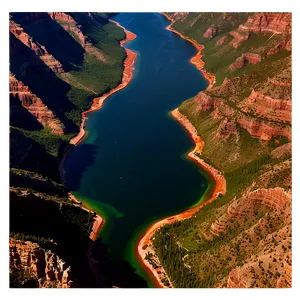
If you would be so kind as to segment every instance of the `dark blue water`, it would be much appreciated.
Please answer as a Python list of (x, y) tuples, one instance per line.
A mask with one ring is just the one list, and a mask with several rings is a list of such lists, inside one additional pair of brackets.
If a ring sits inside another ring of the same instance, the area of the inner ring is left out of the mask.
[[(89, 115), (86, 127), (88, 134), (84, 141), (73, 150), (66, 161), (64, 166), (66, 173), (65, 179), (69, 188), (73, 191), (75, 195), (106, 218), (106, 223), (100, 235), (103, 241), (108, 247), (112, 259), (117, 261), (124, 259), (133, 264), (134, 248), (132, 244), (145, 226), (158, 219), (184, 210), (199, 201), (207, 189), (209, 184), (205, 174), (192, 162), (185, 158), (185, 154), (194, 147), (193, 142), (183, 127), (169, 115), (170, 111), (179, 106), (184, 100), (194, 96), (208, 85), (202, 74), (188, 60), (198, 52), (192, 45), (175, 34), (165, 29), (169, 22), (159, 13), (120, 13), (113, 19), (138, 36), (135, 40), (124, 45), (138, 53), (133, 79), (127, 87), (108, 98), (102, 109)], [(143, 276), (143, 272), (137, 271)]]

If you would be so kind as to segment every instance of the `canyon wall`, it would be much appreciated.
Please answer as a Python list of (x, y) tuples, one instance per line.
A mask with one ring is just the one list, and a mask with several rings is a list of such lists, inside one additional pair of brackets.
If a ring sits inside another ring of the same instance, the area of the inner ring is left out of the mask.
[(19, 271), (23, 271), (28, 273), (30, 277), (34, 280), (39, 288), (47, 288), (51, 287), (62, 288), (69, 288), (73, 286), (71, 267), (69, 266), (54, 253), (49, 250), (48, 251), (43, 249), (36, 243), (26, 241), (22, 241), (11, 238), (9, 240), (9, 256), (10, 272)]

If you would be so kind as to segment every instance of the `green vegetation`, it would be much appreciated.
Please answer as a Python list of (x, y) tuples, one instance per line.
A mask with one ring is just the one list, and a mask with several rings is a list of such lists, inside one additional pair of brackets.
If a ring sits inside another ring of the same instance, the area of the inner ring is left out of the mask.
[(17, 240), (26, 241), (30, 241), (38, 243), (40, 245), (48, 242), (52, 242), (52, 240), (48, 238), (33, 236), (35, 235), (26, 235), (22, 233), (20, 233), (10, 232), (9, 236)]
[[(247, 189), (272, 188), (280, 186), (286, 189), (290, 188), (290, 153), (275, 159), (271, 154), (273, 150), (289, 142), (288, 138), (283, 136), (273, 136), (269, 142), (252, 137), (247, 130), (242, 128), (237, 121), (238, 115), (243, 113), (237, 104), (250, 95), (253, 88), (273, 97), (285, 97), (279, 99), (290, 99), (290, 87), (272, 87), (267, 79), (275, 77), (283, 81), (290, 81), (290, 51), (284, 50), (269, 56), (265, 55), (269, 49), (279, 42), (282, 37), (268, 33), (250, 33), (249, 38), (236, 48), (231, 45), (232, 38), (229, 34), (230, 31), (238, 31), (238, 26), (246, 22), (249, 13), (190, 13), (174, 23), (173, 28), (204, 45), (203, 58), (206, 70), (215, 74), (217, 82), (206, 94), (212, 97), (222, 98), (223, 104), (216, 117), (214, 108), (205, 111), (200, 109), (198, 100), (192, 98), (183, 102), (179, 109), (182, 114), (186, 115), (206, 144), (200, 157), (223, 173), (226, 179), (226, 194), (205, 206), (190, 219), (164, 226), (155, 233), (152, 242), (163, 266), (175, 287), (213, 287), (220, 283), (225, 287), (228, 273), (237, 266), (243, 266), (252, 254), (258, 256), (257, 243), (266, 238), (267, 234), (275, 232), (284, 226), (283, 215), (279, 215), (272, 209), (266, 206), (254, 205), (253, 211), (246, 208), (239, 216), (228, 220), (224, 229), (216, 220), (225, 215), (230, 204), (241, 197)], [(230, 71), (229, 66), (246, 51), (261, 54), (262, 62), (255, 64), (247, 63), (240, 69)], [(225, 118), (234, 125), (232, 131), (225, 137), (220, 127)], [(202, 37), (209, 25), (217, 28), (217, 35), (209, 40)], [(220, 227), (220, 233), (212, 233), (211, 225), (217, 223)], [(264, 117), (257, 117), (252, 111), (244, 114), (265, 122)], [(257, 224), (264, 217), (267, 224), (263, 230)], [(221, 45), (216, 45), (217, 41), (226, 35), (226, 41)], [(283, 127), (289, 125), (280, 121), (272, 123)], [(224, 78), (230, 79), (229, 85), (222, 85)], [(274, 239), (270, 252), (279, 242)], [(273, 270), (273, 262), (265, 266)], [(265, 286), (272, 286), (270, 281), (265, 281)], [(254, 269), (251, 269), (252, 276), (257, 276)], [(283, 244), (282, 248), (285, 252), (288, 248)], [(273, 271), (267, 274), (273, 278)], [(256, 280), (252, 286), (258, 286)], [(253, 231), (253, 235), (250, 234), (250, 227)]]
[[(64, 73), (52, 72), (39, 57), (17, 40), (12, 34), (12, 42), (19, 51), (10, 51), (10, 69), (17, 79), (21, 81), (53, 111), (65, 127), (63, 135), (53, 134), (49, 128), (30, 127), (28, 122), (20, 116), (17, 122), (13, 122), (14, 126), (10, 127), (11, 150), (10, 155), (10, 167), (28, 172), (22, 183), (21, 177), (12, 176), (11, 186), (23, 189), (27, 187), (44, 198), (49, 192), (49, 199), (54, 199), (55, 191), (60, 191), (55, 186), (61, 182), (58, 168), (64, 152), (68, 149), (68, 141), (77, 134), (82, 120), (81, 113), (89, 108), (94, 98), (107, 92), (118, 85), (122, 79), (123, 65), (126, 53), (119, 43), (125, 36), (124, 30), (107, 20), (112, 14), (82, 13), (70, 13), (90, 43), (90, 48), (95, 49), (89, 53), (83, 48), (77, 35), (66, 21), (56, 21), (50, 18), (47, 13), (38, 13), (39, 22), (35, 22), (34, 18), (26, 13), (12, 13), (11, 16), (35, 42), (45, 46), (48, 52), (58, 59), (64, 69)], [(40, 174), (43, 178), (52, 179), (52, 186), (29, 179), (34, 174)], [(38, 68), (33, 64), (28, 64), (33, 55), (35, 59), (43, 68)], [(105, 60), (100, 60), (92, 52), (101, 52)], [(21, 72), (21, 65), (26, 65), (26, 72)], [(60, 194), (61, 199), (57, 198), (58, 202), (66, 196)]]

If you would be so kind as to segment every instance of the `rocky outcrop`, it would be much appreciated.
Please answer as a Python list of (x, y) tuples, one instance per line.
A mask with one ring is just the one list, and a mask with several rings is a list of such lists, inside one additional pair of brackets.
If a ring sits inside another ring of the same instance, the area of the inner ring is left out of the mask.
[(284, 274), (281, 275), (277, 281), (276, 286), (276, 288), (291, 288), (292, 286), (292, 268), (291, 263), (292, 257), (292, 253), (288, 254), (286, 254), (284, 258), (285, 258), (283, 264), (284, 270)]
[[(54, 20), (58, 22), (66, 31), (69, 31), (73, 33), (77, 38), (79, 42), (85, 50), (87, 52), (93, 55), (98, 59), (102, 61), (105, 61), (105, 57), (103, 53), (97, 48), (94, 46), (88, 37), (84, 35), (82, 26), (76, 22), (72, 16), (68, 14), (61, 12), (48, 12), (49, 16)], [(88, 15), (91, 17), (91, 14)]]
[(215, 26), (210, 26), (203, 35), (204, 38), (209, 39), (214, 38), (212, 37), (216, 36), (217, 32), (217, 28), (216, 30)]
[(292, 147), (291, 143), (286, 143), (288, 144), (285, 144), (275, 149), (271, 152), (271, 156), (274, 158), (281, 158), (291, 154), (292, 152)]
[(291, 30), (292, 21), (291, 17), (291, 13), (255, 13), (249, 17), (246, 23), (239, 26), (239, 30), (251, 32), (271, 32), (277, 34), (281, 34), (285, 33), (290, 34), (292, 29)]
[(287, 42), (284, 40), (283, 40), (277, 44), (273, 47), (267, 52), (267, 56), (269, 56), (277, 53), (278, 52), (279, 52), (286, 48), (286, 46)]
[(73, 286), (71, 267), (66, 265), (66, 263), (55, 254), (48, 250), (48, 251), (43, 249), (36, 243), (28, 241), (22, 241), (10, 238), (9, 243), (9, 256), (10, 272), (14, 272), (16, 270), (22, 270), (28, 272), (34, 280), (36, 280), (38, 287), (46, 287), (69, 288)]
[(240, 103), (238, 105), (242, 110), (247, 113), (251, 112), (257, 116), (274, 121), (276, 121), (290, 124), (292, 120), (292, 103), (290, 100), (276, 99), (269, 96), (265, 96), (263, 93), (257, 92), (253, 89), (249, 97), (244, 100)]
[(276, 123), (259, 119), (251, 117), (251, 116), (243, 114), (244, 113), (239, 113), (238, 116), (237, 121), (240, 126), (245, 129), (249, 132), (251, 136), (267, 141), (271, 139), (273, 136), (277, 136), (278, 135), (287, 137), (290, 141), (292, 137), (291, 128), (292, 127), (288, 126), (280, 125)]
[(215, 109), (222, 103), (222, 98), (218, 98), (212, 97), (207, 94), (204, 92), (200, 92), (195, 98), (195, 100), (200, 111), (201, 110), (206, 111), (210, 110)]
[(219, 39), (218, 40), (216, 43), (216, 45), (221, 46), (219, 45), (223, 45), (227, 38), (227, 36), (224, 36)]
[(11, 106), (10, 105), (11, 113), (12, 118), (14, 114), (18, 112), (18, 107), (12, 103), (16, 102), (20, 102), (21, 106), (23, 107), (32, 115), (44, 126), (49, 127), (54, 134), (60, 134), (60, 135), (64, 133), (64, 125), (47, 106), (43, 103), (41, 99), (31, 92), (29, 88), (22, 83), (21, 81), (17, 80), (15, 76), (11, 72), (9, 78), (9, 83)]
[(49, 53), (48, 52), (45, 47), (32, 39), (24, 30), (20, 25), (15, 23), (11, 17), (10, 16), (9, 26), (10, 32), (20, 41), (26, 46), (32, 50), (51, 70), (55, 72), (60, 73), (64, 72), (63, 68), (61, 63)]
[(248, 53), (250, 52), (246, 53), (245, 53), (241, 56), (236, 59), (234, 63), (233, 63), (228, 67), (232, 70), (235, 70), (243, 67), (246, 63), (255, 64), (259, 63), (261, 61), (261, 57), (259, 54), (253, 53)]
[(231, 42), (231, 43), (234, 48), (238, 48), (242, 43), (243, 41), (248, 40), (249, 36), (249, 33), (246, 32), (233, 31), (229, 32), (229, 36), (230, 34), (233, 38)]
[(216, 136), (219, 138), (223, 139), (227, 139), (231, 134), (238, 134), (238, 130), (236, 124), (233, 122), (228, 121), (228, 119), (226, 118), (224, 119), (223, 119), (219, 126), (217, 130)]
[(248, 191), (240, 198), (231, 202), (231, 203), (228, 207), (226, 212), (214, 222), (211, 225), (211, 233), (215, 235), (219, 235), (221, 233), (226, 231), (231, 225), (233, 220), (238, 220), (242, 218), (249, 218), (255, 214), (255, 209), (262, 206), (274, 209), (279, 212), (288, 202), (291, 203), (291, 194), (285, 192), (283, 188), (274, 188), (272, 189), (258, 189), (252, 192)]

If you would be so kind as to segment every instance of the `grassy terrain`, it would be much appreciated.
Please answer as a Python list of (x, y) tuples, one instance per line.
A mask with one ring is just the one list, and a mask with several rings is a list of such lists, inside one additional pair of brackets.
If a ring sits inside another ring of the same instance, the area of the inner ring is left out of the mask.
[[(123, 63), (126, 53), (119, 43), (126, 36), (123, 30), (107, 20), (111, 14), (99, 14), (93, 13), (92, 17), (85, 13), (75, 13), (71, 14), (83, 32), (91, 42), (93, 46), (104, 54), (105, 61), (101, 61), (93, 55), (85, 51), (77, 37), (71, 30), (65, 30), (61, 25), (65, 26), (68, 22), (52, 20), (46, 13), (12, 13), (13, 18), (35, 42), (45, 46), (48, 52), (61, 62), (65, 73), (53, 73), (33, 52), (11, 34), (11, 47), (15, 46), (18, 51), (10, 51), (10, 68), (13, 74), (26, 85), (52, 110), (65, 126), (65, 133), (61, 136), (53, 134), (49, 128), (30, 127), (28, 123), (14, 122), (14, 127), (11, 127), (13, 145), (20, 145), (19, 136), (34, 144), (35, 148), (39, 148), (40, 155), (36, 158), (38, 167), (34, 170), (28, 167), (29, 161), (25, 166), (24, 161), (19, 160), (12, 154), (10, 158), (11, 166), (31, 171), (42, 173), (45, 166), (43, 160), (48, 161), (43, 157), (42, 152), (58, 164), (64, 149), (71, 138), (77, 134), (81, 121), (81, 113), (89, 108), (94, 97), (101, 95), (118, 85), (121, 81), (123, 69)], [(23, 72), (21, 66), (26, 66), (26, 72)]]
[[(99, 59), (92, 53), (88, 53), (72, 30), (62, 28), (69, 23), (55, 21), (46, 13), (12, 13), (12, 17), (36, 43), (44, 46), (50, 54), (62, 64), (63, 73), (53, 72), (34, 51), (27, 47), (11, 33), (10, 38), (10, 70), (18, 80), (23, 82), (56, 116), (64, 125), (64, 135), (53, 134), (50, 129), (41, 125), (37, 126), (32, 115), (14, 120), (10, 127), (10, 236), (20, 240), (29, 240), (38, 243), (46, 249), (50, 249), (60, 256), (66, 263), (72, 267), (72, 276), (77, 282), (80, 287), (93, 287), (99, 285), (91, 272), (86, 252), (90, 243), (89, 236), (95, 215), (84, 210), (69, 200), (67, 189), (62, 185), (59, 170), (59, 165), (68, 145), (70, 139), (78, 133), (81, 120), (81, 113), (89, 108), (94, 98), (100, 96), (118, 85), (122, 79), (123, 63), (126, 53), (119, 43), (125, 36), (124, 30), (107, 20), (112, 14), (100, 14), (94, 13), (90, 16), (86, 13), (71, 13), (84, 34), (90, 41), (94, 50), (103, 53), (105, 61)], [(16, 270), (10, 274), (11, 286), (16, 287), (31, 286), (30, 276), (25, 272)], [(16, 105), (15, 98), (11, 98), (11, 105)]]
[[(252, 89), (278, 99), (290, 99), (291, 90), (289, 87), (273, 86), (269, 83), (268, 78), (276, 78), (280, 81), (291, 82), (290, 66), (291, 62), (291, 53), (285, 49), (269, 57), (265, 54), (283, 37), (269, 33), (250, 33), (249, 38), (236, 49), (231, 45), (232, 37), (227, 33), (238, 30), (238, 26), (246, 21), (249, 15), (245, 13), (225, 13), (190, 13), (174, 22), (173, 28), (204, 45), (203, 58), (206, 70), (216, 75), (216, 83), (213, 88), (205, 92), (208, 96), (222, 98), (222, 109), (218, 110), (219, 117), (214, 117), (214, 109), (204, 111), (200, 109), (198, 100), (194, 98), (184, 101), (179, 108), (180, 112), (188, 117), (205, 143), (202, 153), (200, 157), (223, 173), (226, 179), (226, 194), (204, 207), (190, 219), (164, 226), (153, 236), (153, 243), (162, 264), (175, 287), (189, 287), (200, 288), (222, 286), (226, 287), (229, 272), (238, 266), (242, 267), (248, 262), (253, 264), (249, 278), (254, 275), (251, 287), (273, 287), (280, 274), (284, 274), (282, 259), (291, 245), (288, 234), (280, 241), (277, 232), (285, 228), (287, 223), (285, 214), (260, 204), (253, 204), (253, 208), (243, 211), (240, 217), (236, 216), (227, 221), (227, 208), (237, 199), (241, 205), (246, 205), (242, 200), (246, 190), (251, 191), (261, 188), (283, 187), (286, 191), (290, 189), (291, 163), (291, 152), (277, 158), (272, 155), (272, 151), (290, 142), (285, 136), (273, 136), (268, 142), (253, 137), (235, 121), (238, 114), (242, 112), (238, 104), (251, 94)], [(262, 62), (255, 64), (246, 63), (241, 69), (230, 70), (229, 66), (246, 51), (261, 54)], [(268, 278), (263, 280), (265, 273), (261, 264), (258, 271), (256, 267), (260, 257), (266, 253), (270, 253), (270, 258), (278, 245), (286, 242), (274, 257), (275, 261), (267, 273)], [(219, 127), (224, 118), (235, 125), (235, 130), (226, 137), (219, 137)], [(218, 219), (222, 220), (226, 230), (217, 234), (212, 234), (211, 227)], [(202, 36), (209, 26), (217, 27), (217, 35), (211, 39), (206, 39)], [(255, 120), (270, 121), (258, 116), (249, 111), (247, 115)], [(216, 45), (217, 40), (227, 35), (224, 45)], [(270, 122), (282, 126), (290, 126), (289, 123)], [(263, 229), (258, 225), (261, 220), (267, 224)], [(274, 236), (272, 242), (266, 241), (269, 234)], [(225, 78), (229, 80), (227, 84), (222, 84)], [(222, 115), (222, 110), (231, 113)], [(263, 250), (258, 245), (265, 245)]]

